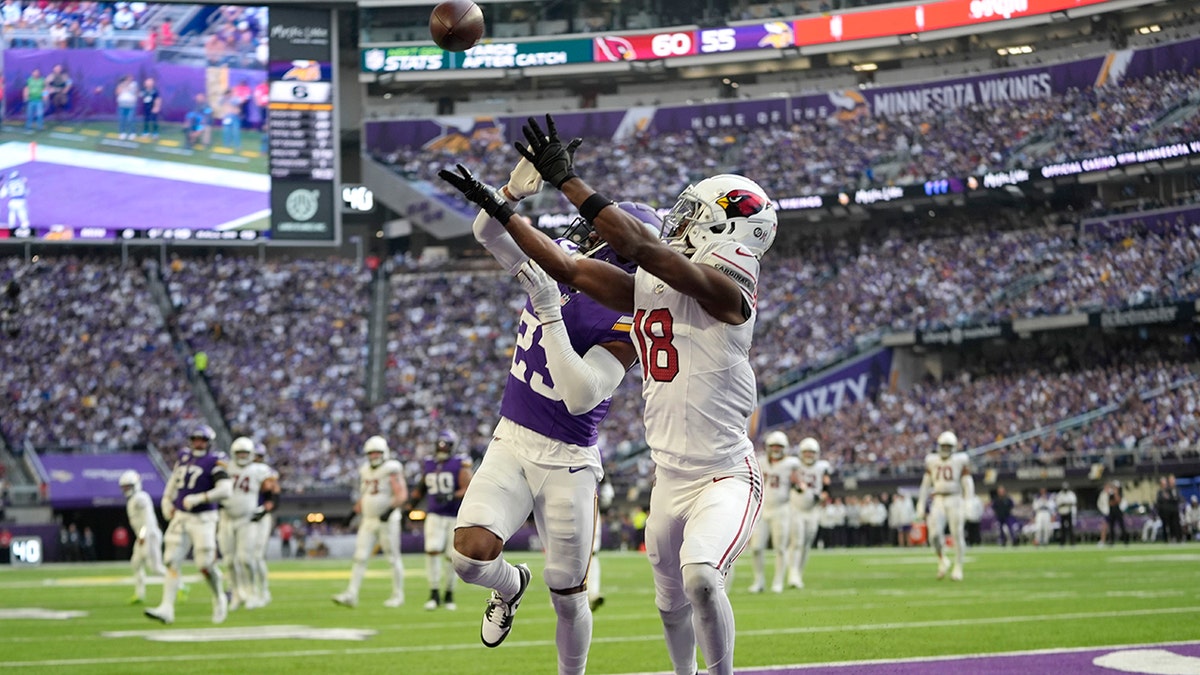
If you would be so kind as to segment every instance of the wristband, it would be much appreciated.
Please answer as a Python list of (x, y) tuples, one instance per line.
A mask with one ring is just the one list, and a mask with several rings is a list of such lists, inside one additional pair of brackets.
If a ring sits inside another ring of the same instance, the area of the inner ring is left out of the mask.
[(492, 217), (503, 225), (506, 225), (509, 220), (516, 212), (509, 204), (505, 203), (494, 210)]
[(578, 210), (581, 216), (589, 223), (593, 222), (598, 216), (601, 210), (605, 207), (616, 204), (612, 200), (604, 196), (597, 192), (591, 195), (579, 206)]

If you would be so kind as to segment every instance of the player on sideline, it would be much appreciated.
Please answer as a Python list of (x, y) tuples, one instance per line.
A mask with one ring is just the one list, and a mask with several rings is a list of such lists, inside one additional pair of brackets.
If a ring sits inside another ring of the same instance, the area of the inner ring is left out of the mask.
[(145, 600), (145, 580), (146, 572), (161, 576), (166, 574), (162, 556), (162, 532), (149, 494), (143, 490), (139, 473), (135, 470), (127, 470), (119, 477), (119, 485), (126, 499), (126, 509), (130, 527), (136, 538), (130, 562), (133, 570), (135, 583), (135, 593), (129, 604), (142, 604)]
[(790, 535), (792, 530), (789, 497), (794, 473), (800, 469), (800, 461), (795, 457), (787, 454), (789, 444), (786, 434), (781, 431), (773, 431), (766, 435), (764, 443), (767, 452), (758, 457), (764, 481), (763, 504), (763, 516), (755, 527), (752, 542), (754, 579), (749, 591), (753, 593), (763, 593), (765, 580), (765, 562), (768, 539), (772, 544), (776, 552), (775, 573), (771, 589), (775, 593), (782, 593), (784, 589), (784, 577), (789, 568), (791, 550)]
[(404, 571), (400, 546), (401, 507), (408, 499), (408, 491), (400, 461), (390, 458), (390, 448), (382, 436), (372, 436), (364, 443), (363, 452), (368, 460), (360, 466), (359, 498), (353, 509), (360, 516), (351, 576), (347, 589), (333, 597), (334, 603), (351, 608), (357, 605), (362, 582), (366, 573), (367, 563), (377, 542), (392, 568), (393, 594), (385, 603), (385, 607), (394, 608), (404, 605)]
[(27, 205), (29, 192), (28, 179), (17, 171), (13, 169), (0, 188), (0, 198), (8, 198), (8, 222), (10, 230), (18, 227), (25, 228), (30, 228), (30, 222)]
[[(488, 216), (497, 213), (486, 207), (475, 220), (474, 234), (506, 270), (515, 275), (530, 297), (519, 322), (516, 348), (501, 404), (500, 418), (487, 451), (467, 490), (456, 526), (453, 559), (460, 579), (493, 590), (481, 628), (481, 639), (488, 648), (498, 646), (511, 631), (513, 617), (530, 581), (528, 566), (504, 561), (503, 546), (532, 513), (547, 557), (543, 574), (557, 616), (556, 639), (559, 674), (585, 672), (593, 625), (587, 591), (587, 578), (597, 524), (596, 493), (603, 474), (597, 428), (609, 409), (611, 395), (637, 357), (629, 335), (631, 316), (602, 306), (589, 297), (555, 283), (518, 248), (509, 234)], [(606, 260), (632, 267), (587, 232), (592, 224), (579, 218), (565, 240), (545, 239), (559, 265), (610, 265)], [(540, 191), (542, 180), (528, 161), (520, 161), (502, 193), (492, 195), (509, 210), (519, 199)], [(629, 203), (623, 205), (640, 228), (652, 228), (659, 218), (648, 206)]]
[(259, 493), (258, 500), (262, 513), (256, 512), (257, 520), (251, 518), (257, 530), (258, 549), (253, 552), (252, 568), (253, 592), (257, 605), (261, 607), (269, 604), (271, 600), (268, 575), (269, 571), (266, 558), (274, 523), (273, 513), (278, 504), (281, 491), (278, 480), (280, 474), (267, 464), (267, 449), (261, 441), (255, 441), (255, 462), (266, 467), (269, 475), (272, 479), (269, 483), (264, 481), (264, 490)]
[[(457, 610), (453, 595), (457, 575), (453, 571), (449, 553), (453, 540), (455, 524), (465, 493), (472, 477), (472, 459), (464, 454), (455, 454), (459, 438), (452, 430), (444, 430), (438, 436), (433, 457), (423, 460), (423, 480), (415, 490), (414, 502), (427, 498), (424, 532), (427, 575), (431, 592), (424, 606), (425, 610), (434, 610), (441, 606), (449, 610)], [(440, 593), (442, 574), (446, 572), (445, 594)]]
[(219, 503), (230, 496), (233, 487), (228, 475), (225, 454), (211, 448), (217, 436), (211, 427), (201, 424), (189, 436), (190, 448), (182, 454), (169, 479), (161, 501), (162, 511), (169, 521), (165, 537), (165, 559), (167, 571), (164, 581), (162, 600), (157, 607), (145, 610), (145, 615), (167, 624), (173, 623), (176, 595), (180, 582), (180, 572), (183, 561), (190, 550), (213, 595), (212, 621), (219, 624), (225, 620), (228, 608), (221, 571), (216, 562), (217, 545), (216, 536)]
[[(929, 521), (927, 531), (938, 558), (937, 579), (943, 579), (949, 571), (953, 581), (963, 580), (963, 564), (965, 552), (965, 504), (974, 494), (974, 482), (971, 474), (969, 458), (965, 452), (958, 452), (958, 439), (952, 431), (944, 431), (937, 439), (938, 452), (928, 454), (925, 461), (926, 469), (920, 488), (916, 516), (918, 522), (925, 520), (926, 504), (931, 492), (933, 499), (928, 508)], [(945, 554), (947, 525), (953, 538), (955, 557), (953, 561)]]
[(790, 503), (792, 519), (790, 568), (788, 586), (795, 588), (804, 588), (803, 573), (819, 532), (822, 513), (833, 471), (828, 461), (819, 459), (820, 445), (815, 438), (805, 437), (798, 446), (800, 457), (798, 470), (793, 476)]
[(439, 174), (508, 228), (524, 251), (561, 283), (585, 292), (612, 309), (634, 314), (633, 336), (642, 359), (645, 434), (657, 472), (645, 534), (668, 651), (676, 673), (690, 675), (696, 671), (697, 638), (711, 674), (733, 673), (734, 617), (724, 584), (727, 571), (748, 542), (762, 504), (762, 478), (747, 431), (750, 415), (757, 403), (756, 381), (748, 356), (755, 321), (759, 260), (774, 240), (778, 222), (773, 205), (761, 187), (745, 177), (725, 174), (706, 179), (685, 189), (663, 224), (664, 240), (647, 232), (642, 222), (608, 198), (597, 193), (574, 174), (569, 146), (559, 141), (553, 119), (547, 115), (548, 134), (531, 118), (523, 131), (530, 145), (517, 147), (549, 183), (562, 191), (610, 247), (639, 267), (634, 271), (561, 257), (558, 247), (527, 219), (514, 213), (497, 191), (476, 181), (464, 167), (457, 176), (445, 170)]
[(231, 572), (231, 595), (229, 609), (234, 610), (244, 605), (248, 610), (263, 606), (255, 592), (255, 557), (261, 548), (259, 521), (267, 512), (267, 508), (259, 504), (260, 494), (272, 492), (274, 479), (269, 468), (264, 464), (254, 462), (254, 440), (243, 436), (234, 440), (230, 447), (233, 463), (230, 472), (233, 493), (222, 504), (218, 533), (220, 549), (229, 560)]

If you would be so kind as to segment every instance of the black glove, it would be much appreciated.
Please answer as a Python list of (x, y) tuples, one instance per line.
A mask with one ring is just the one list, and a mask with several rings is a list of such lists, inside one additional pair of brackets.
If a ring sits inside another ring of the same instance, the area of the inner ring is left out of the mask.
[(567, 180), (576, 177), (573, 168), (573, 155), (576, 148), (582, 143), (582, 139), (574, 139), (568, 145), (564, 146), (558, 136), (555, 124), (551, 115), (547, 114), (546, 119), (549, 131), (548, 135), (544, 134), (534, 117), (530, 117), (522, 130), (529, 143), (528, 147), (520, 142), (513, 143), (517, 151), (531, 162), (545, 180), (559, 189)]
[(253, 513), (251, 520), (255, 522), (259, 521), (266, 516), (268, 512), (263, 506), (259, 506)]
[(480, 181), (463, 165), (457, 164), (458, 174), (442, 169), (438, 175), (457, 189), (470, 201), (478, 205), (490, 216), (503, 224), (516, 212), (498, 190)]
[(391, 508), (380, 515), (380, 521), (385, 523), (388, 522), (395, 509)]

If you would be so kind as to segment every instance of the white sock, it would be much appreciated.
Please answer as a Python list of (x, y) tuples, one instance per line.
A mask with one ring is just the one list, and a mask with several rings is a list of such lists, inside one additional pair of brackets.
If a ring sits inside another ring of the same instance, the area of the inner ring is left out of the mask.
[(180, 575), (175, 569), (168, 569), (163, 581), (163, 595), (160, 607), (168, 608), (173, 611), (174, 609), (176, 597), (180, 584)]
[(455, 550), (452, 554), (456, 572), (463, 581), (495, 590), (505, 599), (510, 599), (520, 590), (520, 576), (515, 567), (504, 560), (503, 555), (491, 561), (480, 561), (468, 558)]
[(404, 592), (404, 574), (405, 572), (401, 556), (397, 555), (391, 561), (392, 566), (393, 586), (393, 596), (403, 596)]
[(426, 555), (426, 566), (429, 588), (436, 591), (440, 588), (441, 576), (441, 569), (440, 560), (438, 555)]
[(449, 556), (440, 554), (437, 558), (437, 564), (440, 569), (446, 566), (445, 583), (445, 589), (446, 593), (450, 593), (454, 591), (458, 578), (453, 569), (453, 565)]
[(356, 561), (352, 567), (351, 578), (347, 590), (350, 595), (357, 599), (365, 574), (367, 565), (365, 561)]
[(558, 654), (558, 675), (582, 675), (586, 669), (588, 650), (591, 641), (593, 621), (589, 607), (587, 594), (581, 592), (565, 595), (551, 592), (551, 600), (557, 614), (556, 639)]
[(135, 589), (135, 596), (140, 599), (144, 600), (145, 596), (145, 574), (143, 566), (139, 565), (134, 571)]

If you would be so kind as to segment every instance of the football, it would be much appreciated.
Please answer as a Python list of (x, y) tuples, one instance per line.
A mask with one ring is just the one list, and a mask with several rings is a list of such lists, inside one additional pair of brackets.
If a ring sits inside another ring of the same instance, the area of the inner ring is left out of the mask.
[(430, 16), (430, 31), (432, 39), (436, 44), (447, 51), (462, 52), (474, 46), (482, 39), (485, 28), (483, 14), (479, 6), (469, 0), (448, 0), (437, 5)]

